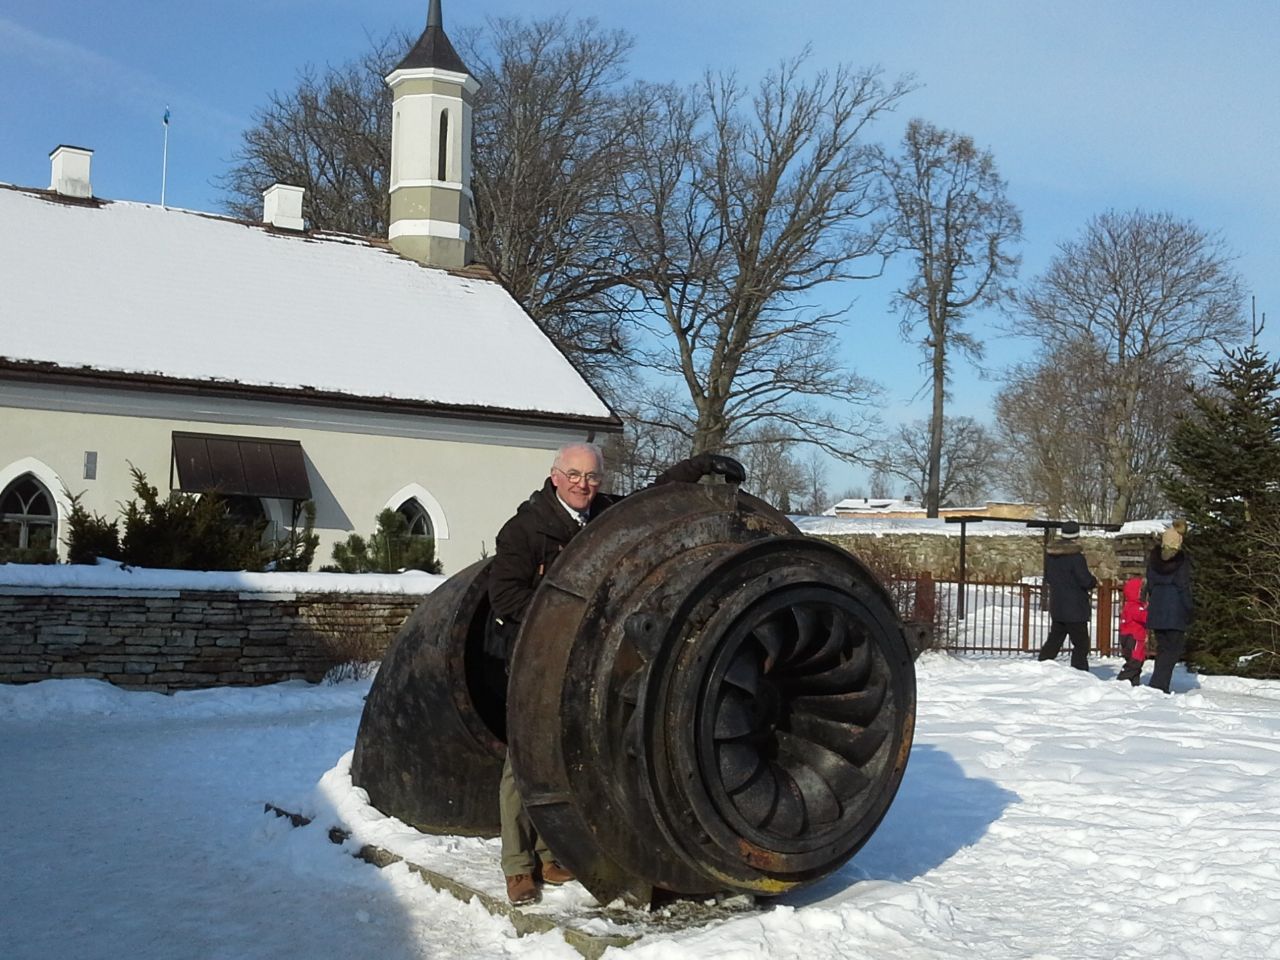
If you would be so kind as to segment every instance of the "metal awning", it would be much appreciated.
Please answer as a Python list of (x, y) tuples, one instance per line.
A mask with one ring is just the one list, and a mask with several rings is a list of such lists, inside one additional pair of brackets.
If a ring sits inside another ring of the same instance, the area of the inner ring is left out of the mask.
[(215, 492), (225, 495), (244, 495), (265, 498), (304, 500), (312, 498), (302, 448), (299, 441), (179, 432), (172, 433), (172, 463), (176, 473), (176, 486), (171, 475), (171, 487), (179, 491), (193, 493)]

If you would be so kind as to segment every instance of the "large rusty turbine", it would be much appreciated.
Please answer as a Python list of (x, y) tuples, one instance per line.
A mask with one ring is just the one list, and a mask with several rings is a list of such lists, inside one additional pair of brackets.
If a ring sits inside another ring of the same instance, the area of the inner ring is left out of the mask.
[[(724, 890), (774, 895), (830, 874), (867, 841), (890, 804), (903, 775), (914, 728), (915, 686), (911, 653), (888, 596), (860, 562), (834, 545), (803, 537), (783, 515), (732, 486), (675, 483), (639, 492), (604, 513), (572, 541), (538, 587), (516, 646), (507, 696), (507, 749), (529, 815), (558, 857), (601, 902), (649, 903), (658, 892), (700, 896)], [(472, 567), (427, 599), (396, 641), (371, 692), (357, 742), (353, 776), (380, 809), (432, 832), (493, 832), (503, 730), (479, 648), (484, 617), (483, 568)], [(469, 719), (440, 718), (443, 707)], [(439, 737), (469, 742), (441, 748)], [(410, 646), (443, 652), (408, 654)], [(466, 784), (466, 803), (453, 795)]]

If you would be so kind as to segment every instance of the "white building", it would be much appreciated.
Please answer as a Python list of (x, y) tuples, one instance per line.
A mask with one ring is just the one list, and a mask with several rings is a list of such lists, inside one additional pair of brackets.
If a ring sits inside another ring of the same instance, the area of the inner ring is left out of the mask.
[(63, 558), (69, 494), (82, 494), (86, 508), (112, 518), (131, 496), (130, 464), (162, 490), (219, 491), (241, 508), (286, 527), (298, 502), (315, 501), (320, 564), (350, 531), (368, 535), (386, 506), (404, 512), (419, 532), (433, 534), (446, 574), (478, 558), (517, 504), (543, 480), (558, 445), (619, 429), (617, 416), (487, 270), (469, 263), (470, 103), (477, 86), (442, 31), (438, 0), (433, 0), (426, 32), (389, 78), (395, 109), (389, 240), (308, 231), (302, 218), (302, 190), (280, 184), (266, 192), (262, 224), (93, 196), (90, 150), (64, 146), (54, 149), (48, 190), (0, 184), (0, 535), (8, 547), (57, 541)]

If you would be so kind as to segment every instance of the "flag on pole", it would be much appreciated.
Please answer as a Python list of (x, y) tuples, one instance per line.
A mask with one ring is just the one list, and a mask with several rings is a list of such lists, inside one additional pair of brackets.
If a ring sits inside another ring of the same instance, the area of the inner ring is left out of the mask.
[(162, 165), (162, 181), (160, 199), (161, 207), (165, 207), (165, 201), (167, 178), (167, 164), (168, 142), (170, 118), (170, 110), (168, 105), (166, 105), (162, 122), (163, 122), (164, 134)]

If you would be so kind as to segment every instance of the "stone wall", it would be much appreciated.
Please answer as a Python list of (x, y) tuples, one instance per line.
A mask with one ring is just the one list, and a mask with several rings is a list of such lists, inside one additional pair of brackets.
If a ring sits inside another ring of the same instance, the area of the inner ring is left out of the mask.
[(0, 682), (18, 683), (68, 677), (102, 679), (121, 686), (166, 692), (182, 689), (227, 685), (256, 685), (296, 679), (318, 682), (331, 666), (351, 660), (377, 660), (423, 597), (410, 594), (320, 593), (268, 593), (185, 590), (112, 590), (0, 586)]
[[(813, 534), (838, 545), (861, 558), (878, 573), (885, 574), (900, 572), (927, 573), (937, 579), (958, 579), (960, 536), (911, 532), (884, 532), (863, 534)], [(965, 546), (966, 579), (971, 580), (1013, 581), (1042, 573), (1044, 540), (1039, 531), (1023, 534), (967, 535)], [(1109, 536), (1090, 536), (1086, 534), (1079, 539), (1092, 572), (1101, 580), (1141, 575), (1145, 565), (1145, 553), (1152, 541), (1147, 535)]]

